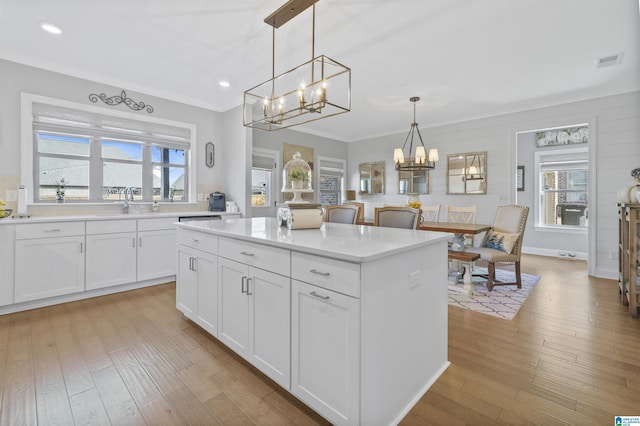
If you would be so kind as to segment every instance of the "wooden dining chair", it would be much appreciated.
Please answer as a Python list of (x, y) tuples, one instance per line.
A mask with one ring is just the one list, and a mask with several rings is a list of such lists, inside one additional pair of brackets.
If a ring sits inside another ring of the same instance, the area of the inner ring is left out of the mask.
[[(488, 262), (488, 274), (473, 274), (476, 276), (481, 276), (487, 279), (487, 287), (490, 292), (494, 286), (503, 285), (515, 285), (519, 288), (522, 288), (521, 279), (521, 269), (520, 264), (522, 244), (529, 208), (525, 206), (510, 205), (508, 206), (499, 206), (497, 210), (495, 220), (491, 230), (487, 232), (485, 238), (481, 247), (470, 247), (466, 251), (480, 254), (480, 259)], [(515, 263), (515, 281), (511, 282), (501, 282), (496, 280), (495, 269), (495, 263)]]
[(329, 222), (351, 224), (356, 224), (359, 209), (358, 206), (350, 205), (326, 205), (325, 208), (325, 222)]
[(375, 208), (374, 215), (374, 226), (375, 226), (410, 229), (417, 229), (420, 222), (421, 210), (407, 207), (392, 206)]
[(365, 221), (364, 214), (365, 206), (363, 202), (349, 201), (351, 202), (346, 202), (341, 205), (355, 206), (358, 207), (358, 212), (357, 217), (356, 224), (363, 224)]
[(432, 222), (439, 222), (439, 218), (441, 205), (435, 205), (431, 206), (422, 206), (421, 208), (423, 221)]
[[(476, 218), (477, 206), (462, 206), (462, 207), (447, 205), (446, 218), (447, 222), (476, 224)], [(468, 245), (473, 246), (475, 242), (473, 235), (465, 235), (465, 244)]]

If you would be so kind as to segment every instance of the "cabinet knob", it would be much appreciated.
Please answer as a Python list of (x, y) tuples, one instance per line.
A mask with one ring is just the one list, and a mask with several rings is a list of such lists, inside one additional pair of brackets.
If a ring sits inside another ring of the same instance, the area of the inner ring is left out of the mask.
[(329, 276), (331, 274), (328, 272), (322, 272), (315, 269), (311, 269), (310, 272), (317, 275), (325, 276)]
[(254, 256), (254, 253), (246, 252), (244, 251), (240, 253), (245, 256), (250, 256), (250, 257)]

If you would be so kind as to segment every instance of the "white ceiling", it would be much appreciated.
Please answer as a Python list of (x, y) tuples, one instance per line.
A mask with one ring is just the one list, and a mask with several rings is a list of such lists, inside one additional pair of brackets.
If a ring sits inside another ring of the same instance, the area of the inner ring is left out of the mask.
[[(640, 17), (636, 0), (320, 0), (316, 7), (316, 55), (324, 54), (352, 68), (352, 112), (301, 126), (296, 129), (347, 141), (408, 131), (412, 118), (411, 96), (421, 96), (416, 118), (421, 128), (640, 89)], [(0, 0), (0, 57), (22, 63), (223, 112), (242, 103), (243, 91), (271, 78), (271, 28), (262, 20), (282, 5), (285, 0)], [(311, 8), (276, 31), (276, 75), (311, 59)], [(620, 65), (596, 69), (596, 58), (623, 53)], [(39, 21), (50, 21), (65, 29), (61, 36), (50, 35), (39, 29)], [(232, 86), (223, 89), (217, 83), (227, 79)]]

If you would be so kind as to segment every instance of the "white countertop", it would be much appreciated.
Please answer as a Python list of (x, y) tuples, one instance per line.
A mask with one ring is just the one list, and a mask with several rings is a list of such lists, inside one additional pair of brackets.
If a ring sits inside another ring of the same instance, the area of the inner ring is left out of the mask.
[(254, 242), (295, 251), (352, 262), (361, 263), (376, 260), (390, 255), (447, 240), (452, 234), (436, 232), (332, 223), (325, 222), (319, 229), (304, 229), (290, 230), (282, 225), (274, 218), (251, 218), (185, 222), (179, 223), (178, 227), (246, 241)]
[(0, 225), (8, 225), (36, 223), (63, 222), (78, 221), (113, 220), (140, 219), (165, 218), (173, 218), (190, 216), (199, 216), (218, 215), (223, 217), (228, 216), (239, 216), (239, 213), (216, 212), (208, 211), (187, 211), (185, 212), (175, 212), (139, 213), (125, 214), (121, 213), (109, 214), (98, 214), (58, 216), (34, 216), (27, 218), (18, 218), (8, 217), (0, 220)]

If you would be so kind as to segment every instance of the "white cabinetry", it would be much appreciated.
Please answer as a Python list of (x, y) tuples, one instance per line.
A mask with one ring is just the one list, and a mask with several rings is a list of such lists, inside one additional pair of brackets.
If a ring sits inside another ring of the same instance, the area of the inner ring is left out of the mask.
[(138, 220), (137, 280), (140, 281), (176, 275), (176, 228), (175, 224), (178, 220), (176, 216), (175, 218), (169, 218), (145, 219)]
[(218, 237), (181, 230), (178, 239), (178, 261), (176, 307), (188, 317), (213, 335), (218, 336), (217, 320), (218, 306), (217, 244)]
[[(290, 267), (290, 254), (288, 250), (272, 248), (245, 242), (220, 238), (220, 255), (230, 258), (219, 258), (219, 339), (250, 362), (268, 376), (286, 389), (290, 389), (290, 279), (288, 275)], [(285, 275), (271, 271), (286, 272)]]
[(136, 281), (136, 248), (137, 244), (136, 227), (136, 220), (106, 220), (104, 221), (89, 221), (86, 225), (86, 289), (88, 290), (129, 283)]
[(295, 253), (292, 256), (292, 276), (313, 282), (319, 286), (292, 279), (292, 377), (291, 392), (334, 424), (359, 424), (360, 393), (360, 299), (330, 290), (329, 288), (339, 289), (344, 292), (359, 294), (360, 282), (359, 265)]
[(61, 223), (23, 224), (16, 226), (15, 268), (15, 303), (84, 291), (84, 260), (85, 226), (84, 222), (66, 222)]

